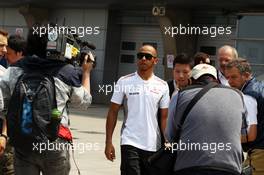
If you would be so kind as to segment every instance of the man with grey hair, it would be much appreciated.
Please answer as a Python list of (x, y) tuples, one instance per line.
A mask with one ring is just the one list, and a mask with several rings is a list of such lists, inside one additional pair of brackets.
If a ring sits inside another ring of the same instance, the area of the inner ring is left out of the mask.
[[(253, 78), (252, 73), (251, 67), (247, 60), (239, 58), (235, 60), (233, 60), (226, 65), (225, 74), (231, 87), (241, 90), (243, 89), (245, 84)], [(247, 126), (247, 133), (246, 137), (242, 137), (242, 143), (251, 142), (255, 140), (256, 139), (257, 131), (257, 102), (255, 98), (248, 95), (243, 94), (245, 105), (247, 109), (247, 114), (246, 118)]]
[(228, 79), (231, 86), (240, 89), (243, 93), (252, 97), (257, 100), (257, 135), (255, 139), (251, 140), (251, 136), (248, 137), (249, 144), (245, 145), (249, 151), (247, 161), (246, 159), (246, 164), (251, 164), (254, 168), (253, 175), (264, 175), (264, 166), (263, 168), (264, 160), (264, 92), (263, 94), (264, 88), (264, 82), (256, 80), (252, 73), (251, 67), (249, 63), (246, 59), (237, 59), (228, 63), (226, 67), (226, 74)]
[(236, 59), (238, 58), (238, 54), (236, 49), (233, 47), (229, 45), (224, 45), (218, 49), (218, 53), (217, 55), (219, 67), (218, 72), (218, 79), (220, 83), (224, 85), (229, 86), (228, 80), (226, 79), (225, 74), (225, 67), (227, 63), (234, 59)]

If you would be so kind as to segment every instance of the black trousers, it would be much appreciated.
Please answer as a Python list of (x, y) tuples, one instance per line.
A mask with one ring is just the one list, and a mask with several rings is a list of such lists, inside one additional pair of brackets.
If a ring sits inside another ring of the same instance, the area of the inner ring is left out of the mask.
[(174, 173), (174, 175), (237, 175), (235, 172), (235, 174), (230, 172), (218, 170), (210, 169), (212, 170), (208, 169), (195, 169), (189, 168), (191, 169), (186, 168), (188, 169), (180, 170)]
[(129, 145), (121, 145), (121, 175), (161, 175), (159, 171), (156, 169), (148, 165), (147, 160), (154, 152), (145, 151)]

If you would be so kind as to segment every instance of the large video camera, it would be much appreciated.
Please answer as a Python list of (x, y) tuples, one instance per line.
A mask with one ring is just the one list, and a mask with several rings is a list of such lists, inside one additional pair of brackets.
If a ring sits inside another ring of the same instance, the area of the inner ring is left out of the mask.
[[(89, 61), (93, 62), (93, 67), (97, 66), (96, 65), (96, 56), (94, 52), (94, 51), (96, 48), (93, 44), (87, 41), (76, 40), (79, 41), (81, 47), (80, 48), (80, 53), (77, 58), (78, 59), (73, 59), (72, 62), (73, 60), (73, 65), (82, 65), (84, 61), (86, 55), (88, 56), (88, 63)], [(93, 56), (93, 58), (91, 58), (90, 59), (89, 54), (90, 52)]]
[[(46, 57), (49, 58), (54, 59), (58, 59), (74, 65), (75, 66), (81, 66), (87, 54), (88, 58), (87, 62), (93, 62), (93, 66), (95, 67), (96, 63), (96, 57), (94, 51), (96, 48), (93, 44), (88, 42), (89, 41), (82, 41), (77, 35), (71, 34), (71, 32), (69, 28), (67, 28), (62, 31), (60, 29), (58, 30), (52, 30), (48, 32), (48, 39), (46, 51)], [(93, 58), (89, 57), (89, 53), (93, 54)]]

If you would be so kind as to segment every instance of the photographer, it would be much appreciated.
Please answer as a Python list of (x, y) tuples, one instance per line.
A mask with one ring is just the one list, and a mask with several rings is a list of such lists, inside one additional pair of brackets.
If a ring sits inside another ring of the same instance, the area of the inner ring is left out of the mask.
[[(8, 133), (12, 144), (15, 150), (15, 174), (20, 175), (28, 174), (29, 175), (39, 175), (40, 171), (44, 175), (68, 175), (70, 170), (69, 149), (69, 144), (72, 140), (71, 133), (69, 127), (68, 103), (73, 107), (80, 107), (86, 110), (91, 103), (92, 98), (90, 92), (90, 73), (93, 67), (93, 63), (87, 60), (94, 59), (92, 54), (86, 55), (82, 66), (82, 76), (80, 76), (78, 70), (74, 66), (56, 58), (51, 59), (46, 57), (47, 40), (47, 36), (34, 35), (31, 29), (27, 39), (27, 56), (10, 66), (0, 82), (0, 102), (4, 105), (0, 106), (1, 115), (7, 115), (8, 127)], [(46, 84), (48, 90), (53, 88), (53, 95), (46, 94), (45, 98), (40, 98), (46, 91), (41, 94), (36, 90), (43, 88), (42, 82), (51, 82), (54, 84)], [(44, 145), (51, 144), (55, 145), (53, 150), (47, 148), (42, 153), (38, 150), (42, 144)], [(25, 86), (22, 89), (25, 94), (22, 102), (17, 94), (22, 85), (29, 85), (29, 87)], [(57, 115), (58, 126), (53, 127), (54, 114), (53, 109), (56, 109)], [(45, 77), (38, 81), (37, 76)], [(52, 100), (54, 100), (56, 104), (52, 104)], [(39, 141), (31, 143), (32, 140)], [(49, 99), (51, 103), (46, 103)], [(21, 121), (16, 124), (16, 120)], [(36, 88), (32, 90), (31, 86)], [(43, 137), (43, 143), (40, 141)], [(58, 146), (65, 145), (58, 148)], [(29, 77), (27, 80), (25, 77)], [(19, 99), (16, 101), (13, 99)]]

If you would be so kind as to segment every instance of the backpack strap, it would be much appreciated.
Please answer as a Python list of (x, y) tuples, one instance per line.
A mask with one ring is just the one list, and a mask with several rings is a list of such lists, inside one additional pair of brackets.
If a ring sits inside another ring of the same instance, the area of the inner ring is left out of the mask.
[(191, 101), (186, 108), (180, 121), (180, 125), (182, 126), (187, 116), (193, 107), (201, 98), (202, 97), (212, 88), (218, 86), (218, 83), (213, 82), (211, 83), (210, 83), (203, 88), (203, 89), (199, 91)]
[[(191, 110), (196, 103), (207, 93), (210, 89), (215, 87), (219, 85), (219, 84), (215, 82), (212, 82), (208, 84), (201, 89), (203, 90), (200, 90), (190, 102), (187, 106), (183, 113), (182, 118), (181, 116), (180, 123), (176, 126), (178, 126), (179, 130), (177, 131), (176, 142), (178, 142), (180, 138), (181, 133), (181, 129), (184, 123), (184, 122), (188, 115)], [(177, 102), (178, 104), (178, 99)], [(177, 111), (177, 106), (176, 109)]]

